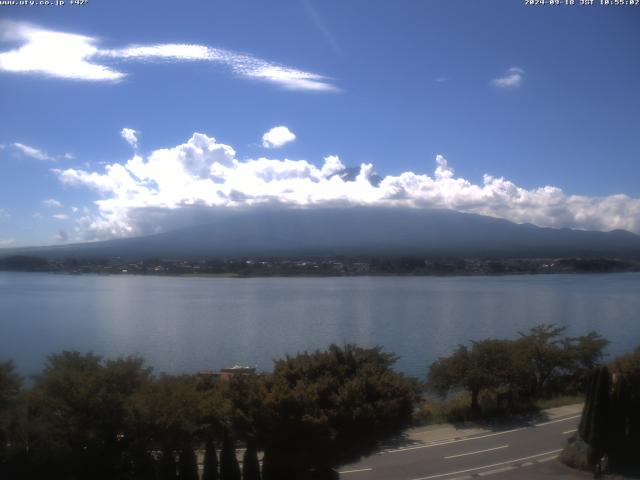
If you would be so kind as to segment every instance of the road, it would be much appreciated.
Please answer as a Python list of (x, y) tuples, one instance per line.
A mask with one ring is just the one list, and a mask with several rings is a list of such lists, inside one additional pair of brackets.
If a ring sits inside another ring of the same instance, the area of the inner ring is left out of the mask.
[[(430, 442), (418, 442), (381, 451), (356, 463), (344, 466), (339, 469), (341, 480), (455, 480), (476, 478), (495, 474), (499, 478), (520, 478), (530, 466), (533, 473), (541, 465), (555, 460), (566, 443), (568, 437), (576, 430), (580, 415), (574, 414), (542, 421), (515, 425), (508, 429), (481, 432), (468, 436), (437, 440)], [(559, 476), (565, 478), (570, 474), (557, 466), (560, 471)]]

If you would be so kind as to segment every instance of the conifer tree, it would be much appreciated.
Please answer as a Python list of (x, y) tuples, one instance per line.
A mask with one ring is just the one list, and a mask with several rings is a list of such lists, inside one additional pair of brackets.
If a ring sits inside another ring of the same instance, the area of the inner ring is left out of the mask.
[(204, 466), (202, 480), (219, 480), (218, 466), (218, 462), (215, 445), (212, 439), (208, 437), (205, 445), (205, 449)]
[(193, 449), (190, 445), (185, 445), (181, 451), (179, 461), (179, 476), (180, 480), (198, 480), (198, 474), (197, 461), (195, 453)]
[(240, 470), (236, 456), (235, 445), (229, 434), (225, 430), (221, 455), (220, 468), (220, 480), (241, 480), (241, 475)]
[(258, 458), (257, 454), (257, 450), (253, 441), (249, 441), (243, 457), (243, 480), (260, 480), (260, 474)]

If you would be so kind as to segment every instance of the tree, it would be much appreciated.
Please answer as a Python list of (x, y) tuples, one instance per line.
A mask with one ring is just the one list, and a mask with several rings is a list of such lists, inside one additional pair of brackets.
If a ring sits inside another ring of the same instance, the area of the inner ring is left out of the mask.
[(200, 432), (202, 415), (202, 394), (198, 392), (195, 379), (191, 376), (185, 375), (172, 376), (168, 375), (162, 375), (146, 385), (131, 398), (130, 405), (130, 412), (131, 422), (135, 429), (135, 436), (145, 442), (149, 448), (157, 448), (168, 451), (178, 450), (191, 441), (192, 437)]
[(182, 449), (180, 453), (178, 469), (179, 471), (179, 480), (199, 480), (196, 455), (191, 445), (186, 444)]
[(23, 443), (19, 437), (17, 421), (19, 415), (18, 411), (20, 406), (18, 402), (22, 390), (23, 382), (22, 377), (15, 372), (15, 365), (10, 361), (0, 363), (0, 477), (5, 478), (9, 478), (9, 464), (13, 459), (12, 457), (17, 454), (18, 446)]
[(473, 341), (470, 349), (462, 345), (449, 357), (442, 357), (431, 365), (427, 379), (429, 388), (445, 397), (454, 388), (467, 390), (471, 396), (471, 402), (470, 407), (472, 415), (480, 414), (479, 396), (482, 390), (511, 384), (513, 373), (511, 368), (513, 343), (506, 340), (491, 340)]
[(203, 473), (202, 480), (219, 480), (218, 467), (218, 462), (215, 445), (210, 435), (208, 435), (205, 444), (205, 453), (203, 469)]
[(269, 417), (269, 425), (258, 434), (258, 440), (265, 450), (263, 479), (309, 478), (311, 470), (322, 471), (371, 451), (379, 441), (400, 432), (409, 424), (416, 399), (416, 384), (391, 369), (397, 358), (378, 347), (366, 349), (350, 345), (342, 347), (332, 345), (325, 351), (307, 352), (277, 360), (269, 383), (265, 404)]
[(586, 399), (578, 431), (580, 436), (589, 446), (587, 461), (593, 469), (603, 455), (609, 456), (609, 465), (615, 471), (628, 471), (638, 473), (640, 464), (640, 348), (633, 353), (619, 357), (612, 362), (610, 368), (603, 366), (594, 369), (590, 375)]
[(563, 340), (563, 348), (566, 356), (565, 360), (566, 376), (562, 380), (565, 385), (565, 389), (570, 389), (576, 392), (583, 393), (586, 386), (590, 372), (599, 365), (603, 357), (605, 348), (610, 343), (597, 333), (592, 331), (586, 335), (577, 337), (568, 337)]
[(150, 377), (150, 369), (146, 368), (141, 358), (127, 357), (104, 363), (97, 355), (66, 351), (59, 354), (50, 356), (42, 374), (36, 380), (34, 387), (29, 395), (29, 409), (28, 413), (31, 462), (40, 462), (52, 477), (59, 475), (65, 477), (85, 476), (98, 479), (115, 477), (130, 468), (128, 450), (132, 440), (127, 423), (127, 406), (129, 399)]
[(236, 456), (235, 444), (226, 431), (225, 430), (220, 462), (220, 480), (241, 480), (241, 475), (240, 470)]
[(249, 442), (243, 456), (243, 474), (242, 476), (243, 480), (260, 480), (260, 471), (258, 458), (257, 454), (257, 450), (254, 442)]
[(522, 374), (522, 378), (528, 378), (522, 388), (523, 393), (533, 396), (540, 394), (550, 382), (555, 374), (568, 366), (569, 360), (566, 350), (563, 346), (563, 341), (559, 337), (565, 331), (567, 327), (557, 327), (553, 324), (541, 324), (530, 329), (527, 334), (520, 332), (520, 338), (517, 343), (517, 351), (524, 356), (524, 362), (519, 363), (527, 370)]

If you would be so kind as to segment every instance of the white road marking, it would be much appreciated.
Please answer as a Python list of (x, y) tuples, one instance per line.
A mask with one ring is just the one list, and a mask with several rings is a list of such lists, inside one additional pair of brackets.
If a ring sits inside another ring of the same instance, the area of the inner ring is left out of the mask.
[(515, 469), (518, 467), (512, 466), (505, 466), (507, 467), (502, 467), (497, 469), (491, 470), (485, 472), (481, 472), (477, 475), (481, 477), (492, 475), (505, 472), (506, 471), (510, 471)]
[(363, 469), (359, 469), (343, 471), (340, 471), (337, 473), (341, 474), (345, 474), (356, 473), (361, 472), (372, 471), (372, 468), (365, 468)]
[(579, 414), (581, 415), (577, 415), (560, 419), (550, 421), (534, 425), (535, 427), (539, 427), (564, 421), (570, 420), (572, 419), (579, 418), (583, 415)]
[(530, 459), (533, 458), (554, 454), (559, 452), (563, 449), (558, 449), (551, 451), (545, 452), (538, 454), (505, 461), (488, 465), (477, 467), (451, 472), (439, 474), (423, 477), (416, 478), (411, 480), (428, 480), (453, 475), (457, 475), (463, 473), (495, 467)]
[(502, 449), (507, 448), (510, 446), (508, 445), (503, 445), (497, 447), (481, 450), (472, 452), (453, 455), (449, 456), (445, 456), (444, 459), (449, 459), (456, 458), (464, 456), (472, 455)]
[(529, 428), (540, 427), (547, 425), (579, 418), (582, 415), (576, 415), (537, 424), (532, 426), (522, 427), (514, 429), (502, 431), (494, 433), (476, 436), (470, 436), (465, 438), (448, 440), (440, 442), (436, 442), (423, 445), (381, 451), (379, 454), (397, 453), (406, 451), (410, 451), (420, 449), (429, 448), (461, 442), (463, 442), (491, 437), (525, 430)]
[(570, 429), (572, 430), (563, 431), (562, 434), (564, 435), (576, 432), (578, 430), (576, 429)]
[(412, 447), (408, 447), (380, 452), (382, 454), (389, 453), (393, 453), (419, 449), (435, 447), (454, 443), (463, 442), (480, 439), (511, 433), (524, 430), (530, 427), (522, 427), (516, 429), (508, 430), (495, 433), (488, 434), (477, 436), (439, 442), (418, 446)]

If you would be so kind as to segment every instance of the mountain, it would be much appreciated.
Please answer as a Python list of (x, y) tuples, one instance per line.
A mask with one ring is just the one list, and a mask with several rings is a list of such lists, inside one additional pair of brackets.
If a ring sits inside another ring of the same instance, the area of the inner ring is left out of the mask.
[(542, 228), (527, 224), (517, 224), (501, 219), (440, 209), (421, 209), (354, 207), (352, 208), (269, 210), (265, 209), (221, 215), (215, 222), (150, 236), (60, 246), (4, 250), (0, 255), (19, 254), (35, 255), (50, 258), (94, 258), (117, 257), (136, 259), (155, 258), (188, 259), (223, 258), (258, 256), (284, 257), (352, 255), (436, 255), (479, 256), (505, 258), (512, 257), (609, 256), (632, 258), (640, 258), (640, 236), (621, 230), (605, 232)]

